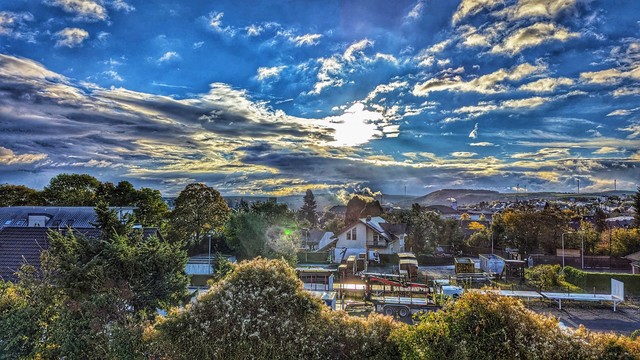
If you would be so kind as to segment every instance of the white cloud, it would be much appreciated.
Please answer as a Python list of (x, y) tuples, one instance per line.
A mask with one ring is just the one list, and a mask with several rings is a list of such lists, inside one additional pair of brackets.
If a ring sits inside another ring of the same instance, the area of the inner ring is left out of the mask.
[(199, 41), (201, 42), (194, 42), (192, 46), (193, 46), (193, 49), (197, 49), (201, 48), (204, 44), (204, 41)]
[(33, 163), (47, 158), (47, 154), (41, 154), (43, 153), (35, 154), (21, 154), (19, 155), (15, 153), (10, 149), (0, 146), (0, 165), (5, 165), (26, 164)]
[(510, 55), (514, 55), (529, 47), (533, 47), (549, 41), (559, 41), (564, 42), (572, 38), (581, 36), (575, 32), (571, 32), (567, 29), (561, 26), (556, 25), (553, 23), (537, 23), (527, 27), (518, 29), (506, 37), (501, 43), (494, 46), (491, 50), (492, 53), (501, 53)]
[(59, 7), (66, 12), (76, 14), (77, 20), (95, 21), (102, 20), (106, 20), (107, 16), (107, 12), (103, 5), (99, 2), (91, 0), (46, 0), (46, 4)]
[(375, 89), (368, 94), (365, 101), (370, 101), (380, 94), (384, 94), (389, 93), (401, 88), (406, 88), (409, 84), (405, 81), (397, 81), (387, 84), (382, 84), (378, 85)]
[(70, 48), (74, 47), (79, 46), (89, 37), (89, 33), (86, 30), (78, 28), (64, 28), (64, 29), (54, 34), (54, 38), (57, 39), (55, 46), (60, 47), (65, 46)]
[(570, 150), (567, 148), (542, 148), (537, 151), (532, 153), (516, 153), (511, 155), (511, 158), (520, 159), (532, 159), (538, 161), (553, 158), (562, 158), (570, 156)]
[(451, 153), (451, 156), (459, 158), (469, 158), (478, 155), (477, 153), (471, 152), (455, 152)]
[(546, 78), (537, 80), (523, 85), (519, 87), (519, 91), (527, 91), (539, 93), (554, 92), (558, 87), (563, 86), (570, 86), (574, 84), (574, 80), (564, 77), (559, 78)]
[(260, 81), (263, 81), (269, 78), (275, 78), (279, 77), (280, 73), (288, 66), (284, 66), (266, 67), (262, 67), (258, 68), (257, 73), (256, 79)]
[(252, 37), (259, 36), (264, 30), (264, 28), (259, 25), (253, 24), (245, 28), (247, 35), (247, 36)]
[(405, 17), (405, 20), (410, 21), (414, 21), (420, 18), (421, 17), (424, 10), (425, 4), (425, 0), (418, 0), (414, 6)]
[(613, 111), (606, 115), (607, 116), (626, 116), (631, 114), (640, 109), (640, 108), (634, 108), (632, 109), (618, 109)]
[(471, 143), (468, 145), (472, 146), (483, 147), (487, 147), (496, 146), (496, 145), (490, 142), (478, 142), (476, 143)]
[(476, 123), (473, 130), (472, 130), (468, 136), (469, 138), (476, 139), (478, 136), (478, 123)]
[(32, 31), (26, 30), (26, 23), (34, 20), (33, 15), (29, 12), (20, 12), (20, 13), (5, 11), (0, 11), (0, 36), (8, 36), (13, 38), (25, 40), (29, 42), (35, 42), (35, 38), (36, 32)]
[(121, 82), (122, 81), (124, 80), (116, 71), (112, 70), (107, 70), (102, 73), (104, 76), (112, 80)]
[(624, 79), (640, 80), (640, 65), (629, 69), (620, 69), (614, 68), (592, 72), (585, 72), (580, 75), (581, 80), (591, 84), (614, 85), (621, 83)]
[(179, 59), (181, 57), (180, 56), (177, 52), (173, 51), (167, 51), (169, 52), (165, 52), (158, 60), (159, 63), (162, 63), (170, 61)]
[(345, 51), (343, 55), (343, 59), (351, 62), (356, 60), (356, 55), (361, 54), (365, 49), (374, 45), (374, 42), (367, 39), (362, 40), (357, 42), (350, 45)]
[(593, 152), (593, 154), (603, 154), (620, 153), (625, 151), (620, 149), (619, 148), (607, 146), (603, 147), (602, 147)]
[(618, 129), (619, 130), (629, 132), (631, 133), (627, 136), (627, 138), (632, 139), (639, 137), (640, 137), (640, 122), (633, 122), (626, 127)]
[(135, 10), (135, 7), (129, 4), (123, 0), (112, 0), (111, 5), (114, 9), (118, 10), (122, 10), (128, 13)]
[(212, 12), (205, 18), (209, 27), (215, 32), (233, 37), (237, 31), (229, 26), (223, 27), (222, 23), (222, 19), (224, 15), (224, 12)]
[(319, 39), (323, 36), (320, 34), (304, 34), (306, 35), (296, 36), (288, 39), (298, 47), (303, 46), (309, 46), (316, 45), (319, 43)]
[(575, 0), (519, 0), (516, 4), (496, 13), (496, 16), (505, 16), (511, 20), (517, 20), (525, 18), (536, 17), (555, 18), (560, 12), (574, 7), (577, 1)]

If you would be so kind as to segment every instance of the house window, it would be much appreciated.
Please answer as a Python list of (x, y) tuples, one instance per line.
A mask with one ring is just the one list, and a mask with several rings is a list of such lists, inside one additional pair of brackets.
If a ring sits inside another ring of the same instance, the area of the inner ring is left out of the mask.
[(378, 233), (374, 234), (373, 235), (373, 244), (374, 246), (378, 246), (380, 241), (380, 234), (376, 234)]
[(349, 240), (357, 240), (356, 233), (356, 228), (350, 229), (352, 230), (347, 231), (346, 235), (346, 239)]

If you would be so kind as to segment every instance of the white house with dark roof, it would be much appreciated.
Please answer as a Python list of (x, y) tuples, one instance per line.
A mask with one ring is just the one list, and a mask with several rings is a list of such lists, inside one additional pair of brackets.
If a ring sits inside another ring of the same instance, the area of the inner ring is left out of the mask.
[(369, 256), (369, 252), (377, 251), (380, 254), (393, 254), (405, 251), (406, 224), (395, 224), (387, 223), (382, 217), (370, 217), (363, 218), (345, 227), (333, 237), (331, 243), (325, 245), (325, 249), (329, 246), (335, 244), (334, 262), (339, 263), (350, 256), (365, 253)]

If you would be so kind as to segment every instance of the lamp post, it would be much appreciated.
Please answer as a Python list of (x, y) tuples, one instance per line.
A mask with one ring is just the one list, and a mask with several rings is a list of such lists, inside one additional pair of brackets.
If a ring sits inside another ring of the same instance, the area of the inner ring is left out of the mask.
[(581, 269), (584, 270), (584, 232), (582, 232), (581, 235)]
[(566, 267), (565, 266), (565, 256), (564, 239), (564, 235), (568, 233), (564, 232), (563, 232), (561, 236), (562, 256), (562, 268)]
[(208, 262), (209, 274), (212, 274), (213, 272), (211, 261), (211, 234), (208, 234)]
[(490, 233), (491, 241), (491, 254), (494, 254), (494, 246), (493, 231)]

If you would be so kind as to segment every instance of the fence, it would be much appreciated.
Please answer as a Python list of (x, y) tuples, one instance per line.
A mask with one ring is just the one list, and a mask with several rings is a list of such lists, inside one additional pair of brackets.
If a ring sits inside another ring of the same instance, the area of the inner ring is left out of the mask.
[[(584, 256), (584, 268), (589, 269), (602, 269), (631, 270), (630, 260), (605, 256)], [(557, 264), (562, 265), (563, 263), (562, 256), (544, 255), (531, 255), (534, 265), (547, 264)], [(581, 257), (565, 257), (564, 262), (565, 266), (571, 266), (577, 268), (582, 268), (582, 261)]]
[(330, 263), (331, 251), (324, 251), (320, 252), (298, 252), (297, 254), (299, 263), (314, 263), (319, 264)]

